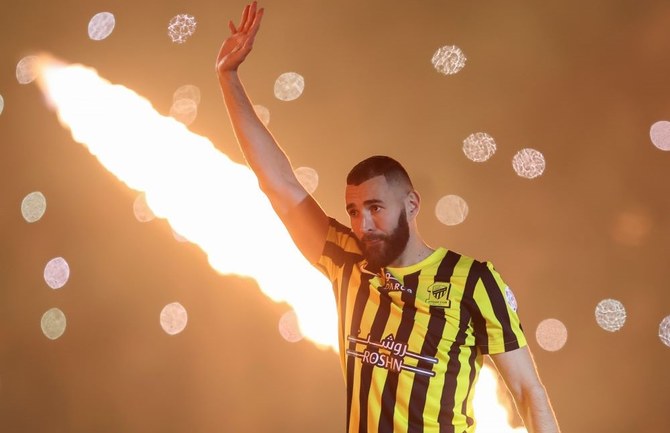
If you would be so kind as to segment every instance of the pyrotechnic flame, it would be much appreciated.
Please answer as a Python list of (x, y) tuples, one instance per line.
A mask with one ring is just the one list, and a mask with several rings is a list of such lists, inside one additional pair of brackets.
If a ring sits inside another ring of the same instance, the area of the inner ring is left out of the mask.
[[(145, 193), (146, 202), (157, 217), (167, 219), (174, 231), (198, 245), (207, 255), (211, 266), (222, 274), (236, 274), (254, 278), (263, 292), (275, 302), (288, 302), (295, 312), (303, 335), (318, 345), (333, 348), (337, 348), (336, 313), (330, 283), (302, 257), (265, 196), (260, 190), (256, 178), (247, 166), (235, 163), (222, 153), (206, 138), (190, 132), (182, 123), (158, 113), (147, 100), (126, 87), (114, 85), (98, 76), (94, 70), (80, 65), (65, 65), (44, 56), (40, 60), (38, 82), (48, 101), (57, 111), (60, 122), (71, 131), (74, 140), (86, 146), (102, 165), (130, 188)], [(478, 432), (525, 432), (525, 429), (499, 429), (507, 425), (506, 412), (496, 398), (496, 377), (486, 365), (481, 371), (474, 404), (478, 415)]]
[(485, 363), (480, 372), (476, 388), (473, 404), (477, 424), (476, 433), (528, 433), (524, 427), (513, 427), (509, 425), (507, 409), (500, 402), (497, 395), (498, 380), (497, 376), (497, 372)]
[(106, 168), (129, 187), (145, 193), (147, 203), (157, 217), (166, 218), (173, 230), (201, 247), (206, 254), (212, 267), (222, 274), (235, 274), (254, 278), (263, 292), (275, 302), (288, 302), (296, 312), (302, 334), (319, 345), (336, 348), (336, 312), (330, 283), (302, 257), (265, 196), (260, 190), (255, 176), (246, 165), (237, 164), (215, 148), (208, 139), (191, 132), (181, 123), (158, 113), (148, 101), (126, 87), (112, 84), (97, 75), (94, 70), (80, 65), (64, 65), (43, 57), (40, 63), (39, 85), (57, 111), (60, 122), (70, 130), (74, 139), (88, 148)]

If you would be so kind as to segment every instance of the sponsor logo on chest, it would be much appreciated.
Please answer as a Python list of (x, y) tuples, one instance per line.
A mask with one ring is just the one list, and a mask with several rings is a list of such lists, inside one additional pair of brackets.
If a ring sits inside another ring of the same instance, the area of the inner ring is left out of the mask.
[(413, 294), (413, 290), (411, 288), (407, 288), (389, 272), (384, 270), (382, 277), (382, 283), (379, 289), (382, 292), (405, 292), (409, 294)]

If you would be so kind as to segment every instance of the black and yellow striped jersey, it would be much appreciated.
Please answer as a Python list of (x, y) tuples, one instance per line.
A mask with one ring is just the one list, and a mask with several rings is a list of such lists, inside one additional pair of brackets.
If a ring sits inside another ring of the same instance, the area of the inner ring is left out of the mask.
[(472, 404), (474, 385), (483, 362), (483, 356), (513, 350), (526, 345), (526, 341), (516, 311), (516, 303), (511, 292), (490, 263), (478, 261), (440, 247), (422, 262), (403, 268), (387, 268), (374, 273), (368, 270), (353, 233), (349, 228), (331, 219), (324, 251), (316, 266), (332, 281), (338, 310), (340, 357), (346, 384), (348, 433), (432, 433), (442, 432), (467, 433), (475, 431)]

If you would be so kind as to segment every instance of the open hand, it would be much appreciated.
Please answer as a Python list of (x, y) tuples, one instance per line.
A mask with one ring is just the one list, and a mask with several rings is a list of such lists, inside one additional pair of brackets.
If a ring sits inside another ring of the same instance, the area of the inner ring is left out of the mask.
[(216, 60), (216, 71), (220, 75), (226, 72), (236, 71), (240, 65), (251, 51), (256, 34), (260, 26), (264, 9), (257, 9), (257, 3), (255, 0), (252, 4), (245, 6), (239, 26), (237, 28), (231, 20), (228, 25), (232, 34), (223, 42)]

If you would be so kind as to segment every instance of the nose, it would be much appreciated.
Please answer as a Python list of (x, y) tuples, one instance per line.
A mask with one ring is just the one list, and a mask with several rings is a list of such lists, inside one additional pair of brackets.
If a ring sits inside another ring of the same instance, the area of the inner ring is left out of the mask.
[(362, 215), (361, 222), (361, 231), (365, 233), (374, 231), (375, 227), (375, 225), (372, 216), (368, 213), (367, 212)]

